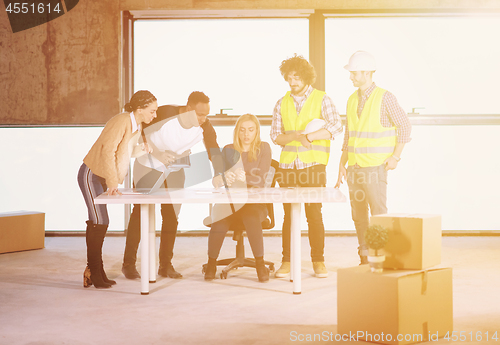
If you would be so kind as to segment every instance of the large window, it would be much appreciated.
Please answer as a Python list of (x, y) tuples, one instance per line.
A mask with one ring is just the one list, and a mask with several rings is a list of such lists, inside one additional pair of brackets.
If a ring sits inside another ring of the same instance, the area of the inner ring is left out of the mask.
[[(355, 50), (367, 50), (375, 55), (379, 66), (374, 78), (378, 85), (394, 93), (405, 110), (426, 114), (500, 114), (497, 94), (500, 77), (500, 45), (496, 44), (500, 21), (498, 17), (471, 17), (327, 18), (326, 23), (326, 89), (341, 114), (345, 114), (346, 99), (354, 90), (347, 71), (342, 68)], [(212, 114), (218, 113), (221, 108), (233, 108), (224, 112), (232, 116), (249, 112), (258, 115), (270, 115), (276, 102), (289, 89), (278, 70), (282, 60), (297, 53), (309, 58), (309, 20), (295, 19), (203, 19), (142, 20), (134, 21), (134, 89), (149, 89), (159, 98), (159, 104), (185, 104), (190, 91), (203, 90), (211, 99)], [(457, 126), (451, 123), (445, 126), (421, 125), (413, 127), (412, 142), (405, 147), (402, 161), (396, 171), (389, 173), (388, 204), (390, 212), (421, 213), (436, 213), (442, 215), (444, 230), (499, 230), (500, 226), (496, 213), (500, 193), (498, 151), (498, 125)], [(76, 181), (77, 172), (83, 158), (99, 135), (103, 127), (44, 127), (40, 128), (0, 128), (0, 145), (5, 148), (0, 176), (0, 211), (28, 210), (46, 212), (46, 230), (84, 230), (87, 211)], [(349, 203), (324, 205), (325, 227), (330, 230), (353, 230)], [(185, 205), (179, 220), (179, 230), (207, 229), (201, 223), (208, 212), (207, 205)], [(328, 170), (328, 186), (333, 186), (336, 180), (342, 135), (333, 142)], [(124, 206), (110, 204), (110, 230), (124, 230)], [(232, 141), (232, 126), (216, 128), (221, 147)], [(275, 207), (276, 230), (281, 229), (282, 207)], [(269, 126), (262, 126), (262, 139), (269, 142)], [(280, 148), (272, 144), (273, 159), (279, 159)], [(157, 207), (157, 230), (162, 218)], [(205, 150), (201, 143), (192, 152)], [(348, 189), (344, 184), (340, 190), (347, 195)], [(302, 228), (307, 229), (304, 217)]]
[(498, 101), (498, 80), (500, 80), (500, 45), (496, 43), (500, 29), (500, 17), (483, 16), (481, 17), (408, 17), (386, 18), (328, 18), (325, 24), (326, 48), (326, 91), (334, 98), (341, 112), (345, 113), (347, 98), (354, 90), (347, 71), (343, 69), (352, 53), (358, 50), (370, 51), (376, 57), (378, 69), (373, 78), (378, 85), (393, 92), (405, 110), (410, 113), (412, 109), (421, 114), (500, 114), (500, 105)]
[[(45, 212), (45, 230), (70, 231), (84, 231), (86, 226), (85, 222), (88, 218), (85, 203), (77, 182), (77, 174), (85, 156), (102, 131), (103, 127), (43, 127), (41, 128), (0, 128), (0, 146), (4, 148), (2, 165), (0, 171), (0, 186), (1, 190), (0, 207), (1, 212), (9, 212), (23, 210)], [(124, 209), (121, 205), (108, 207), (110, 219), (110, 230), (124, 231)]]
[(279, 72), (279, 66), (282, 60), (296, 53), (308, 58), (309, 43), (307, 19), (194, 19), (190, 20), (137, 20), (134, 26), (134, 90), (147, 89), (157, 96), (160, 104), (185, 104), (188, 96), (194, 90), (204, 91), (211, 99), (211, 114), (218, 113), (221, 108), (231, 108), (223, 112), (229, 114), (238, 114), (251, 113), (257, 115), (271, 114), (276, 101), (287, 91), (287, 85)]
[[(379, 66), (374, 78), (377, 84), (392, 91), (408, 113), (433, 114), (500, 114), (496, 93), (496, 81), (500, 79), (500, 46), (492, 44), (500, 27), (500, 20), (486, 16), (481, 18), (459, 17), (328, 18), (325, 27), (326, 91), (334, 101), (341, 114), (345, 114), (346, 99), (354, 90), (347, 71), (342, 68), (355, 50), (368, 50), (376, 56)], [(203, 90), (211, 97), (212, 115), (222, 108), (233, 108), (225, 112), (232, 116), (250, 112), (259, 115), (270, 115), (277, 99), (289, 89), (279, 74), (278, 67), (283, 59), (298, 53), (308, 58), (308, 21), (304, 19), (234, 19), (202, 20), (135, 21), (135, 89), (149, 89), (158, 96), (161, 104), (184, 104), (189, 93), (194, 90)], [(486, 160), (497, 152), (498, 145), (493, 140), (497, 126), (426, 126), (414, 126), (413, 141), (405, 148), (404, 161), (398, 170), (390, 173), (388, 205), (391, 212), (442, 213), (444, 230), (496, 230), (500, 225), (493, 215), (494, 196), (500, 192), (495, 173), (500, 167), (490, 160), (473, 187), (462, 186), (462, 181), (471, 181), (477, 171), (476, 166), (466, 162)], [(324, 205), (325, 227), (331, 230), (353, 230), (349, 204)], [(208, 211), (204, 205), (185, 205), (180, 218), (180, 230), (200, 229), (201, 221)], [(332, 143), (332, 151), (328, 168), (328, 185), (333, 186), (336, 180), (341, 137)], [(232, 127), (217, 127), (220, 145), (231, 142)], [(277, 229), (281, 227), (282, 211), (279, 205), (276, 209)], [(273, 158), (279, 159), (280, 148), (273, 145)], [(263, 140), (268, 140), (269, 126), (262, 128)], [(340, 190), (347, 195), (346, 185)], [(183, 217), (187, 213), (200, 216)]]
[[(389, 173), (388, 206), (391, 212), (433, 213), (442, 215), (443, 230), (500, 230), (500, 221), (496, 216), (500, 186), (498, 175), (500, 166), (492, 152), (500, 147), (496, 140), (499, 126), (414, 126), (413, 142), (406, 146), (402, 162), (396, 171)], [(81, 128), (0, 128), (0, 145), (9, 149), (4, 152), (4, 168), (0, 170), (0, 184), (2, 192), (0, 199), (0, 211), (7, 212), (25, 210), (46, 212), (46, 230), (84, 230), (87, 210), (76, 180), (77, 173), (83, 158), (99, 135), (103, 127)], [(324, 205), (324, 219), (326, 230), (353, 230), (349, 203)], [(179, 230), (208, 230), (202, 224), (203, 218), (208, 215), (208, 205), (185, 204), (180, 215)], [(328, 185), (332, 187), (337, 177), (337, 164), (340, 154), (339, 148), (342, 137), (332, 143), (332, 152), (328, 169)], [(124, 227), (124, 209), (122, 205), (109, 205), (110, 221), (110, 230), (122, 231)], [(229, 143), (232, 137), (232, 127), (216, 127), (221, 145)], [(281, 205), (275, 205), (276, 226), (274, 230), (281, 229), (283, 214)], [(269, 142), (269, 126), (263, 126), (262, 139)], [(280, 149), (273, 145), (273, 158), (278, 159)], [(157, 207), (157, 230), (161, 225), (161, 216)], [(347, 188), (344, 184), (340, 190), (347, 196)], [(302, 229), (307, 229), (304, 216)], [(203, 144), (193, 150), (203, 150)], [(211, 186), (207, 180), (204, 186)]]

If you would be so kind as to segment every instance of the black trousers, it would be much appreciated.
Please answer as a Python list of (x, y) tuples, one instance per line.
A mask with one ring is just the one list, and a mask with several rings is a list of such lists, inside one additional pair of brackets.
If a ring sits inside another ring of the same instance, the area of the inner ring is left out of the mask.
[[(305, 169), (280, 169), (277, 173), (276, 180), (280, 187), (326, 187), (326, 165), (316, 165)], [(313, 262), (324, 262), (325, 230), (322, 217), (322, 203), (305, 203), (305, 211), (308, 224), (308, 236), (311, 249), (311, 258)], [(283, 262), (290, 262), (291, 217), (291, 204), (283, 204), (284, 210), (284, 220), (282, 230), (282, 248), (283, 246), (282, 259)]]
[[(161, 204), (161, 210), (162, 220), (159, 255), (159, 260), (160, 266), (166, 266), (170, 264), (173, 257), (173, 250), (175, 242), (178, 224), (178, 215), (181, 205), (173, 204)], [(127, 231), (123, 265), (127, 265), (136, 264), (137, 252), (140, 241), (140, 226), (141, 222), (140, 215), (140, 204), (134, 204)], [(184, 169), (169, 174), (164, 184), (165, 188), (183, 188), (185, 180)]]
[(233, 214), (212, 224), (209, 234), (208, 243), (208, 256), (211, 258), (217, 259), (227, 231), (233, 226), (239, 226), (244, 225), (254, 257), (262, 257), (264, 253), (263, 234), (262, 223), (267, 216), (267, 209), (265, 204), (245, 204), (244, 206)]

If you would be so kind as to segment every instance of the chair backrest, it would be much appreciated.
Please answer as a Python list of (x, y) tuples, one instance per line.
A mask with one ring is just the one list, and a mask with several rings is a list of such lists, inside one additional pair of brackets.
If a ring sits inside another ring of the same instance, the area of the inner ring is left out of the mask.
[[(266, 175), (265, 188), (274, 188), (276, 183), (276, 172), (278, 168), (278, 164), (279, 164), (276, 160), (272, 160), (270, 168)], [(262, 224), (264, 229), (270, 229), (274, 228), (275, 224), (274, 213), (274, 208), (272, 203), (268, 203), (266, 206), (268, 211), (268, 215)]]
[(274, 215), (274, 211), (273, 204), (271, 203), (267, 204), (266, 204), (268, 215), (264, 221), (262, 223), (262, 228), (268, 230), (274, 228), (275, 224)]
[(264, 186), (265, 188), (269, 188), (272, 186), (276, 171), (276, 169), (272, 166), (271, 165), (269, 170), (265, 175), (265, 181)]
[(277, 182), (279, 184), (278, 180), (277, 179), (278, 176), (277, 176), (276, 172), (279, 171), (279, 162), (273, 159), (271, 163), (271, 167), (274, 168), (273, 178), (270, 187), (274, 188)]

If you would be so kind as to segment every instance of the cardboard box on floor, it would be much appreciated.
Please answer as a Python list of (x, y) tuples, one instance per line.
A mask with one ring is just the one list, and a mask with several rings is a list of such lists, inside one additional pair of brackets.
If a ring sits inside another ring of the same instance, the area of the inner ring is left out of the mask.
[(386, 257), (384, 263), (384, 268), (395, 269), (425, 269), (441, 264), (441, 238), (442, 234), (441, 225), (441, 215), (415, 214), (385, 214), (370, 217), (370, 225), (381, 225), (386, 227), (389, 231), (389, 239), (384, 249)]
[(369, 265), (363, 265), (355, 267), (337, 270), (337, 314), (338, 324), (337, 333), (347, 339), (354, 341), (363, 340), (377, 343), (402, 345), (426, 341), (434, 341), (445, 336), (447, 332), (453, 332), (452, 273), (451, 268), (440, 268), (413, 271), (405, 270), (395, 271), (387, 270), (379, 274), (371, 272)]
[(5, 253), (44, 248), (45, 230), (45, 214), (40, 212), (22, 211), (17, 212), (0, 213), (0, 253)]

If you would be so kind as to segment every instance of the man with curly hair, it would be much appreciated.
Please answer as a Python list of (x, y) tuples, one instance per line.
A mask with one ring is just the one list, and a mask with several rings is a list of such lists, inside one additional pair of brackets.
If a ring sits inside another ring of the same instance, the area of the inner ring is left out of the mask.
[[(311, 87), (316, 78), (316, 73), (314, 68), (304, 57), (296, 55), (283, 61), (280, 66), (280, 72), (289, 85), (291, 90), (278, 100), (274, 109), (271, 130), (271, 140), (282, 147), (279, 166), (280, 170), (277, 175), (277, 181), (281, 187), (326, 187), (326, 166), (328, 162), (330, 149), (330, 142), (336, 136), (342, 133), (342, 126), (340, 117), (332, 101), (324, 92)], [(324, 263), (324, 253), (325, 231), (322, 216), (322, 203), (317, 203), (305, 204), (305, 211), (308, 224), (308, 235), (311, 248), (311, 257), (316, 277), (328, 277), (328, 272)], [(284, 204), (284, 219), (282, 231), (282, 266), (275, 272), (275, 277), (286, 277), (290, 271), (290, 248), (291, 204)], [(314, 129), (310, 129), (309, 123), (316, 125)]]

